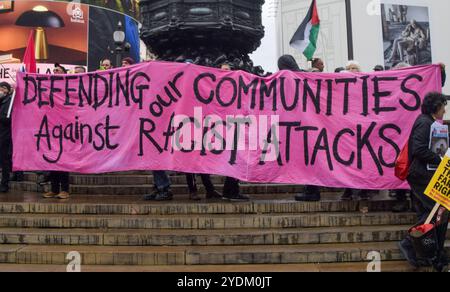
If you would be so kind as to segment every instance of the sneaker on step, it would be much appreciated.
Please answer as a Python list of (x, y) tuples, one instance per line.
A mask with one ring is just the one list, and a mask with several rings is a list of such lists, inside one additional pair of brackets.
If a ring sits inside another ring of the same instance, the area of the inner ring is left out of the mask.
[(156, 190), (154, 191), (150, 194), (145, 194), (144, 196), (144, 200), (147, 201), (154, 201), (157, 196), (159, 192), (160, 191)]
[(156, 196), (154, 200), (157, 201), (169, 201), (173, 199), (173, 195), (171, 191), (169, 190), (163, 190), (165, 191), (160, 191)]
[(68, 192), (63, 192), (65, 191), (61, 192), (57, 195), (58, 200), (59, 199), (68, 199), (70, 196)]
[(353, 196), (352, 191), (351, 189), (346, 189), (341, 197), (341, 200), (344, 201), (349, 201), (353, 200)]
[(50, 192), (46, 192), (48, 193), (43, 194), (43, 198), (55, 198), (59, 195), (56, 193)]
[(21, 172), (14, 172), (10, 180), (10, 181), (14, 181), (21, 182), (24, 180), (24, 174)]
[(197, 192), (191, 192), (189, 195), (189, 200), (196, 201), (202, 200), (201, 199), (198, 194)]
[(225, 200), (228, 200), (232, 202), (245, 202), (250, 200), (250, 198), (248, 196), (238, 193), (233, 195), (223, 196), (224, 201)]
[(215, 190), (212, 192), (208, 192), (206, 195), (206, 199), (221, 198), (223, 197), (222, 194)]
[(360, 200), (365, 201), (366, 201), (370, 200), (371, 196), (370, 195), (367, 191), (360, 191), (358, 194), (358, 195), (360, 199)]

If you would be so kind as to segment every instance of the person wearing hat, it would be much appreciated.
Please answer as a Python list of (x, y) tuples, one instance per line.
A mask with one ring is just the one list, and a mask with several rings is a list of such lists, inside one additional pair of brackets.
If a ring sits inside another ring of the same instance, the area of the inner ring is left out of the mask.
[(11, 148), (12, 144), (11, 127), (11, 119), (7, 117), (12, 97), (12, 89), (10, 84), (6, 82), (1, 82), (0, 85), (0, 156), (2, 167), (2, 176), (0, 188), (0, 192), (5, 193), (9, 191), (10, 171), (11, 173), (12, 165)]
[(384, 71), (385, 71), (385, 70), (384, 66), (380, 65), (376, 65), (373, 69), (373, 71), (377, 72)]
[(56, 74), (66, 74), (68, 72), (67, 69), (58, 63), (55, 63), (54, 66), (53, 73)]

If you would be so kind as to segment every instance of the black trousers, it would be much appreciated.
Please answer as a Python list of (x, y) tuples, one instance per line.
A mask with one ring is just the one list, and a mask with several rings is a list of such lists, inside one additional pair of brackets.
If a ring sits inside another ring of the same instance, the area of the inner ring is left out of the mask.
[(11, 150), (12, 140), (10, 135), (1, 135), (0, 144), (0, 156), (2, 168), (2, 176), (1, 185), (4, 186), (8, 186), (10, 178), (10, 173), (12, 169), (12, 159)]
[(310, 195), (320, 194), (320, 188), (319, 186), (305, 185), (304, 192), (305, 194)]
[[(186, 174), (186, 179), (190, 194), (191, 193), (196, 192), (198, 191), (196, 183), (196, 175), (194, 174)], [(210, 176), (211, 175), (205, 174), (200, 174), (202, 181), (202, 182), (205, 187), (207, 193), (211, 193), (215, 190), (214, 186), (211, 181)]]
[[(427, 186), (426, 185), (410, 184), (412, 191), (412, 195), (415, 197), (413, 201), (414, 208), (415, 208), (418, 220), (417, 225), (422, 224), (425, 222), (430, 213), (434, 207), (436, 203), (424, 194), (425, 190)], [(441, 251), (443, 251), (444, 246), (448, 227), (449, 212), (445, 211), (442, 217), (441, 224), (436, 227), (437, 234)], [(435, 221), (433, 219), (433, 224)]]
[(69, 173), (67, 172), (61, 172), (51, 171), (50, 174), (51, 190), (52, 192), (57, 194), (61, 192), (69, 192)]
[(240, 194), (239, 181), (239, 180), (230, 177), (226, 177), (223, 192), (223, 196), (226, 197), (232, 196), (235, 195)]

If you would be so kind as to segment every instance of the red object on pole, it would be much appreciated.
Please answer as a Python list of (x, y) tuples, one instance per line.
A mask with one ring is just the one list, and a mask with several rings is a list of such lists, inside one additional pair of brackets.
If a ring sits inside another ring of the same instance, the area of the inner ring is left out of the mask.
[(34, 36), (34, 30), (32, 30), (29, 36), (27, 45), (23, 60), (23, 61), (25, 72), (31, 73), (35, 73), (37, 72), (36, 63), (35, 53)]

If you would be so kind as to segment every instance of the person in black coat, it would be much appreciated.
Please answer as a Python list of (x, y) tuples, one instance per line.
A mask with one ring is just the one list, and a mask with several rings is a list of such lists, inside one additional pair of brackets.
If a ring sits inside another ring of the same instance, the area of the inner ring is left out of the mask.
[[(424, 194), (426, 188), (434, 175), (434, 171), (426, 169), (428, 164), (435, 165), (439, 165), (442, 159), (438, 154), (433, 152), (430, 148), (430, 140), (431, 126), (435, 121), (443, 119), (447, 102), (446, 97), (440, 93), (429, 93), (425, 98), (422, 105), (422, 114), (415, 120), (408, 143), (410, 165), (407, 180), (411, 188), (414, 197), (415, 207), (418, 219), (418, 225), (423, 224), (428, 216), (431, 212), (436, 203)], [(414, 249), (412, 245), (411, 239), (408, 235), (399, 245), (400, 249), (407, 260), (413, 265), (418, 266)], [(437, 229), (439, 244), (443, 247), (446, 237), (448, 222), (448, 212), (445, 212), (443, 223)], [(445, 261), (445, 253), (442, 253), (440, 261)]]
[(0, 152), (2, 168), (2, 177), (0, 189), (0, 192), (8, 192), (9, 190), (10, 173), (12, 168), (12, 164), (11, 149), (12, 144), (11, 129), (11, 119), (7, 117), (9, 108), (11, 102), (12, 96), (12, 90), (10, 85), (6, 82), (1, 82), (0, 85)]

